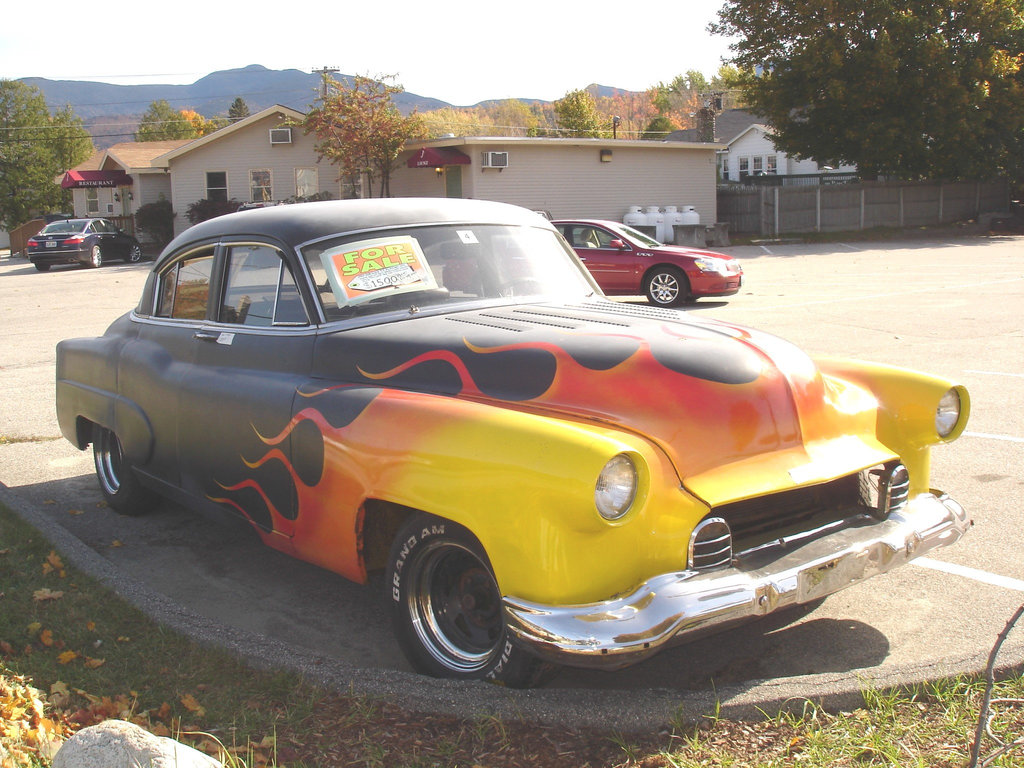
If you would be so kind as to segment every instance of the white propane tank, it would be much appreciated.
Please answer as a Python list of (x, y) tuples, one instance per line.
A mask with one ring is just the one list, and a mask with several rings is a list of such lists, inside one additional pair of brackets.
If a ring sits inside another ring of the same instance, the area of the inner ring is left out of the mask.
[(659, 235), (657, 239), (664, 243), (673, 243), (675, 240), (675, 227), (684, 223), (681, 213), (676, 206), (669, 205), (664, 208), (664, 231)]
[(660, 206), (648, 206), (644, 208), (646, 219), (645, 223), (648, 228), (646, 232), (661, 242), (664, 229), (664, 216), (660, 209)]
[(641, 226), (646, 224), (646, 216), (642, 212), (641, 206), (637, 205), (629, 206), (629, 211), (623, 216), (623, 223), (628, 226), (634, 227)]
[(681, 224), (700, 224), (700, 217), (694, 206), (691, 205), (684, 206), (681, 213), (682, 219)]

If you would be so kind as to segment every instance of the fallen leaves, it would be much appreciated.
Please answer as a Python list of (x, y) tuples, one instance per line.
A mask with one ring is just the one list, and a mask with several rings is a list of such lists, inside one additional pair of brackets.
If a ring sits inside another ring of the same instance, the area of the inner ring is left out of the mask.
[(0, 675), (0, 741), (6, 749), (11, 766), (25, 766), (36, 765), (43, 759), (50, 760), (62, 741), (70, 735), (71, 729), (59, 720), (48, 718), (42, 693), (30, 685), (25, 677)]

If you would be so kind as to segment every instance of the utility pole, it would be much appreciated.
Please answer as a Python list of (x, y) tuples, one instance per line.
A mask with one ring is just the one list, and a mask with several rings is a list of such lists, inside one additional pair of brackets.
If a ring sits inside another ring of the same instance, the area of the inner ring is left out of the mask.
[(319, 69), (313, 69), (312, 72), (321, 74), (322, 80), (321, 98), (326, 99), (328, 95), (327, 90), (327, 82), (325, 78), (326, 75), (338, 73), (340, 70), (335, 67), (326, 67), (326, 66)]

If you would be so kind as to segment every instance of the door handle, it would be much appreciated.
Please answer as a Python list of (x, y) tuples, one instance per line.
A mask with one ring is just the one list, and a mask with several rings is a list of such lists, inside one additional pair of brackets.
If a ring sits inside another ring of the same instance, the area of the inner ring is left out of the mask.
[(193, 333), (193, 338), (200, 340), (213, 342), (217, 341), (220, 336), (220, 332), (207, 330), (198, 330)]

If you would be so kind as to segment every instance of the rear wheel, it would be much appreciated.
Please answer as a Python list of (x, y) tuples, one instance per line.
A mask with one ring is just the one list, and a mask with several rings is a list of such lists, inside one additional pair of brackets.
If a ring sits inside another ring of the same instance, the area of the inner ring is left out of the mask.
[(93, 268), (97, 268), (101, 266), (103, 262), (103, 259), (101, 249), (99, 245), (93, 245), (90, 252), (89, 266)]
[(93, 425), (93, 450), (95, 467), (101, 490), (109, 505), (117, 512), (128, 515), (136, 515), (146, 511), (156, 504), (157, 498), (155, 494), (140, 483), (123, 454), (120, 442), (113, 432), (98, 425)]
[(42, 272), (46, 272), (50, 270), (51, 265), (47, 263), (36, 262), (34, 265), (36, 270)]
[(670, 266), (656, 267), (645, 279), (644, 288), (649, 303), (657, 306), (668, 307), (677, 306), (687, 302), (690, 296), (690, 287), (687, 279), (681, 270)]
[(537, 686), (552, 676), (558, 667), (541, 661), (516, 644), (505, 627), (501, 595), (488, 558), (474, 536), (462, 526), (428, 515), (418, 515), (405, 525), (394, 542), (389, 560), (386, 587), (396, 635), (403, 652), (417, 671), (437, 677), (464, 679), (482, 679), (512, 687)]

